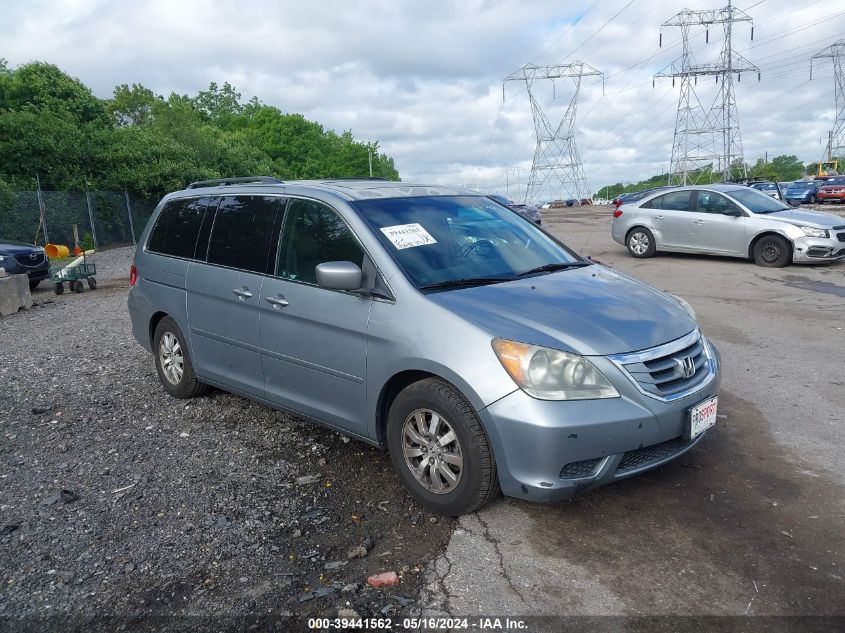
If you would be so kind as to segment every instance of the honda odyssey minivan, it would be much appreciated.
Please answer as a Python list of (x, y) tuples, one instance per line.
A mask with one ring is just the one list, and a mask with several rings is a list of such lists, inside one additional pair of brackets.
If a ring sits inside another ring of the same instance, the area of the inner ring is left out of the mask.
[(487, 197), (470, 190), (363, 179), (287, 182), (258, 177), (199, 182), (162, 199), (140, 239), (131, 269), (128, 304), (134, 336), (153, 356), (162, 387), (177, 399), (198, 396), (214, 386), (318, 422), (364, 442), (387, 448), (400, 479), (423, 506), (455, 516), (478, 509), (500, 492), (532, 501), (553, 501), (654, 468), (690, 450), (715, 423), (720, 377), (719, 352), (703, 335), (687, 302), (581, 257), (540, 228)]

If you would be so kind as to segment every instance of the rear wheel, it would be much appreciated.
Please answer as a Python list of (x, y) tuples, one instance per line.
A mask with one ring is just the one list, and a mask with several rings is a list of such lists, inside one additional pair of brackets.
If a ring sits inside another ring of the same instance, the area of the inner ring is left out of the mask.
[(456, 517), (477, 510), (489, 502), (500, 493), (493, 450), (485, 431), (474, 409), (453, 386), (439, 379), (431, 378), (410, 385), (397, 396), (391, 406), (388, 418), (387, 439), (393, 465), (404, 485), (421, 504), (436, 512)]
[(61, 283), (56, 283), (54, 286), (54, 291), (56, 295), (60, 295), (64, 293), (64, 285)]
[(636, 258), (645, 258), (652, 257), (656, 252), (656, 246), (653, 234), (647, 229), (640, 227), (636, 227), (629, 232), (626, 239), (626, 244), (630, 254)]
[(91, 290), (95, 290), (97, 287), (97, 283), (96, 278), (90, 276), (87, 280), (88, 285)]
[(182, 399), (192, 398), (205, 394), (209, 390), (209, 386), (199, 381), (194, 371), (184, 338), (178, 326), (170, 317), (164, 317), (157, 325), (153, 339), (153, 347), (157, 372), (161, 382), (167, 392), (174, 397)]
[(752, 252), (754, 261), (758, 266), (769, 267), (782, 267), (788, 265), (791, 261), (791, 255), (792, 247), (790, 242), (781, 236), (775, 235), (766, 235), (756, 241), (753, 247)]
[(39, 285), (40, 281), (41, 280), (30, 280), (29, 283), (29, 288), (31, 291), (35, 289)]

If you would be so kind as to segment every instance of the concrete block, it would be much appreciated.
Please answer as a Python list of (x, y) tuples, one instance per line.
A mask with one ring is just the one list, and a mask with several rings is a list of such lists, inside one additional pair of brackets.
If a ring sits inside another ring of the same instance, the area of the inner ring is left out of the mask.
[(27, 275), (12, 275), (0, 278), (0, 316), (5, 316), (16, 313), (20, 308), (29, 309), (32, 305), (32, 300)]

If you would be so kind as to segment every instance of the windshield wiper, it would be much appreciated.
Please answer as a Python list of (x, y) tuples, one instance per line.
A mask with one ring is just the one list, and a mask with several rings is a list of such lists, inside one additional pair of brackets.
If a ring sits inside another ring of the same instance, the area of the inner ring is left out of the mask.
[(473, 278), (464, 278), (440, 281), (427, 284), (419, 287), (420, 290), (454, 287), (484, 285), (512, 281), (513, 277), (477, 277)]
[(521, 272), (516, 276), (524, 276), (537, 273), (558, 271), (573, 268), (578, 268), (591, 265), (591, 262), (579, 261), (564, 263), (551, 263), (540, 266)]

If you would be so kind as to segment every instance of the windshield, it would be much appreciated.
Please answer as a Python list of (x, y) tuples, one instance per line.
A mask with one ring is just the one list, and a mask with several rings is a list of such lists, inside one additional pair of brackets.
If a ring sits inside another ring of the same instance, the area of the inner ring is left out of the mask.
[(473, 280), (507, 281), (538, 267), (559, 264), (582, 264), (586, 262), (521, 216), (483, 196), (440, 196), (365, 200), (352, 203), (412, 283), (419, 287), (465, 280), (471, 286)]
[(758, 183), (756, 184), (751, 185), (751, 186), (756, 189), (767, 190), (772, 190), (776, 188), (776, 186), (772, 183)]
[(774, 198), (752, 188), (743, 188), (732, 190), (727, 192), (731, 197), (745, 206), (750, 211), (756, 214), (764, 214), (791, 209), (791, 207), (781, 202)]
[(788, 190), (802, 190), (809, 189), (814, 187), (814, 183), (810, 182), (796, 182), (789, 185)]

